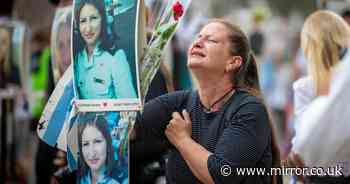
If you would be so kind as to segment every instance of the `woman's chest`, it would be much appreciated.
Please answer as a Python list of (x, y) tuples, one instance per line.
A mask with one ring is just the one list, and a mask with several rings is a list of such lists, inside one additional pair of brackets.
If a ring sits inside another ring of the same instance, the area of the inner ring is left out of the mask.
[(196, 123), (199, 123), (193, 127), (195, 132), (198, 132), (197, 135), (195, 133), (196, 138), (200, 144), (206, 148), (210, 151), (214, 151), (217, 145), (218, 141), (222, 135), (226, 126), (225, 117), (224, 119), (224, 114), (220, 113), (213, 113), (205, 114), (207, 113), (202, 113), (199, 120), (200, 121), (196, 121)]
[(109, 71), (110, 71), (107, 64), (103, 62), (98, 62), (88, 67), (84, 66), (84, 65), (79, 67), (77, 78), (78, 86), (84, 95), (85, 94), (90, 93), (94, 96), (99, 94), (104, 95), (102, 94), (107, 94), (110, 87), (113, 81), (112, 76)]

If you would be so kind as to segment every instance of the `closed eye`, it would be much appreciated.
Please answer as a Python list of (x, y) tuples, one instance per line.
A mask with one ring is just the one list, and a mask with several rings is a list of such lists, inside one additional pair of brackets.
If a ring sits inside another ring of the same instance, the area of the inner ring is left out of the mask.
[(208, 41), (214, 43), (218, 43), (218, 41), (213, 39), (208, 39)]
[(216, 39), (214, 37), (213, 39), (211, 35), (207, 35), (203, 36), (202, 34), (199, 34), (195, 37), (198, 39), (196, 40), (201, 39), (204, 37), (204, 41), (205, 40), (212, 43), (216, 43), (220, 42)]

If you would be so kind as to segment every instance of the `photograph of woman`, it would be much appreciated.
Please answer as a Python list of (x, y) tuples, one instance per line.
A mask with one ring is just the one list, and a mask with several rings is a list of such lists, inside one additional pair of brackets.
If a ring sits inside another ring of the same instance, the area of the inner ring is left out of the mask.
[[(101, 115), (94, 113), (87, 113), (80, 117), (78, 128), (78, 139), (79, 153), (78, 163), (79, 167), (78, 172), (78, 179), (80, 184), (112, 184), (127, 183), (127, 174), (121, 172), (122, 168), (121, 161), (115, 159), (112, 141), (113, 138), (109, 132), (107, 122), (103, 115)], [(113, 178), (112, 176), (116, 176)]]
[(133, 78), (127, 58), (124, 50), (118, 48), (117, 40), (111, 40), (109, 36), (108, 29), (106, 11), (104, 1), (98, 0), (82, 0), (75, 2), (74, 11), (73, 51), (74, 63), (74, 77), (77, 94), (79, 99), (105, 99), (138, 98), (137, 91), (136, 92), (137, 87), (133, 84), (132, 79)]
[(70, 35), (71, 29), (71, 22), (72, 14), (70, 6), (69, 8), (64, 9), (64, 12), (53, 21), (57, 21), (53, 24), (55, 25), (52, 29), (52, 46), (53, 64), (53, 69), (55, 82), (57, 83), (60, 78), (70, 65), (71, 63), (71, 33)]

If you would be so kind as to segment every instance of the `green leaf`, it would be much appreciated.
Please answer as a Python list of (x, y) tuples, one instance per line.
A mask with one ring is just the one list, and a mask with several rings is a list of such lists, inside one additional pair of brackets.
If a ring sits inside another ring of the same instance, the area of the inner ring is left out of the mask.
[(177, 24), (177, 22), (172, 24), (168, 27), (168, 28), (164, 30), (164, 33), (163, 31), (161, 35), (162, 39), (162, 40), (166, 40), (167, 41), (169, 39), (172, 34), (173, 33), (175, 32)]

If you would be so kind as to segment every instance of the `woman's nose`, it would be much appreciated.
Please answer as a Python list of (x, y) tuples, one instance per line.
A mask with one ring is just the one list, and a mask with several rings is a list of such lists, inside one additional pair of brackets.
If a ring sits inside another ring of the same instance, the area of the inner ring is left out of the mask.
[(193, 46), (194, 47), (201, 47), (199, 48), (203, 47), (203, 38), (198, 38), (194, 41)]
[(90, 156), (95, 156), (96, 153), (95, 146), (90, 146), (89, 148), (89, 152)]
[(91, 21), (90, 20), (86, 20), (86, 21), (83, 26), (85, 27), (83, 29), (86, 31), (90, 31), (91, 29)]

